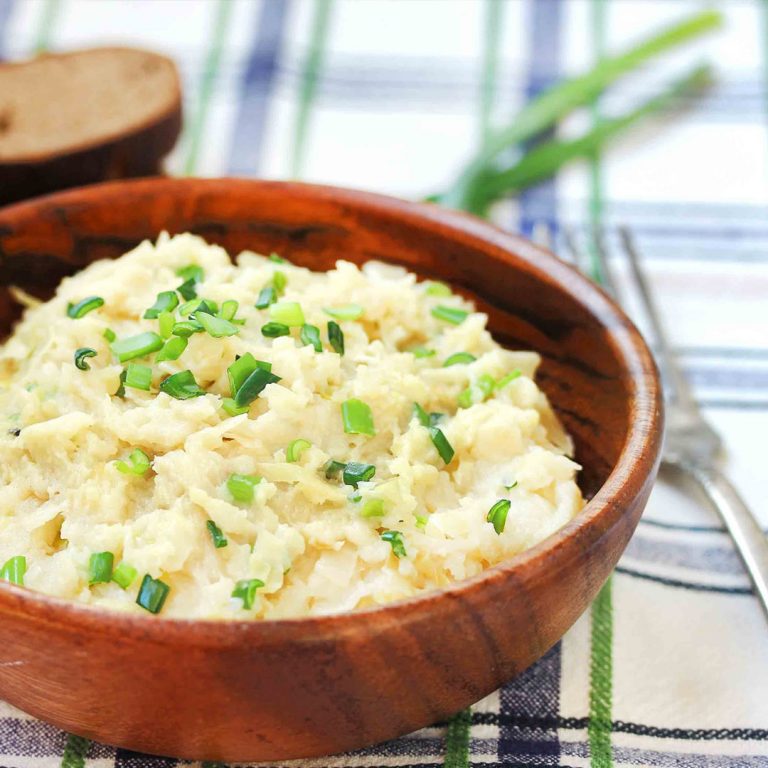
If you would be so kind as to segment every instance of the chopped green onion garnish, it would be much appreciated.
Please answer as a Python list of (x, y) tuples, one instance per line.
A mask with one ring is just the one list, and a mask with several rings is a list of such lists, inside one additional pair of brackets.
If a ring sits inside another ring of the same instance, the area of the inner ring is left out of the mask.
[(125, 474), (131, 474), (141, 476), (147, 472), (151, 465), (151, 461), (149, 457), (144, 451), (139, 448), (135, 448), (130, 454), (127, 462), (120, 460), (115, 460), (115, 465), (118, 470)]
[(452, 292), (449, 286), (444, 283), (437, 281), (430, 281), (425, 283), (426, 287), (425, 293), (430, 296), (439, 297), (447, 297), (452, 295)]
[(246, 353), (235, 360), (227, 369), (231, 396), (235, 397), (238, 391), (249, 376), (258, 368), (271, 372), (271, 363), (256, 360), (251, 353)]
[(270, 316), (275, 322), (283, 324), (290, 327), (302, 326), (305, 322), (304, 314), (299, 303), (293, 302), (280, 301), (273, 304), (269, 307), (269, 312)]
[(302, 326), (300, 333), (300, 341), (304, 346), (311, 345), (317, 353), (322, 352), (322, 343), (320, 337), (320, 331), (318, 327), (308, 324)]
[(428, 429), (432, 442), (445, 464), (449, 464), (454, 456), (455, 452), (445, 436), (441, 429), (431, 426)]
[(326, 307), (322, 310), (330, 316), (336, 319), (352, 321), (360, 318), (364, 314), (364, 309), (360, 304), (351, 303), (350, 304), (333, 307)]
[(457, 399), (459, 407), (464, 408), (468, 408), (472, 406), (473, 402), (473, 393), (471, 387), (467, 387), (466, 389), (462, 390)]
[(157, 319), (161, 312), (172, 312), (179, 304), (177, 295), (175, 291), (165, 291), (157, 294), (156, 300), (153, 306), (147, 309), (144, 314), (144, 319)]
[(520, 377), (522, 373), (519, 369), (515, 369), (501, 378), (497, 381), (495, 387), (497, 391), (505, 387), (513, 381)]
[(424, 515), (415, 514), (416, 527), (422, 530), (425, 528), (428, 521), (428, 517)]
[(351, 399), (344, 401), (341, 405), (341, 412), (345, 434), (364, 434), (372, 436), (376, 434), (374, 424), (372, 412), (369, 406), (361, 400), (355, 399)]
[(143, 578), (136, 601), (137, 604), (151, 613), (156, 614), (161, 610), (167, 598), (170, 588), (167, 584), (158, 579), (154, 579), (148, 574)]
[(230, 321), (234, 319), (239, 307), (239, 302), (235, 300), (227, 300), (222, 303), (220, 313), (220, 317), (225, 320)]
[(196, 298), (197, 296), (196, 288), (197, 282), (194, 278), (190, 278), (177, 287), (176, 290), (186, 302)]
[(107, 583), (111, 581), (112, 577), (114, 558), (113, 552), (99, 552), (90, 555), (89, 564), (89, 584), (102, 583)]
[(265, 309), (275, 302), (277, 298), (277, 294), (275, 288), (272, 286), (267, 286), (261, 290), (255, 304), (255, 308), (260, 309)]
[(496, 381), (488, 374), (481, 374), (474, 384), (485, 397), (489, 397), (494, 391), (496, 387)]
[(227, 489), (235, 501), (248, 504), (252, 503), (254, 496), (254, 488), (261, 481), (261, 477), (253, 475), (233, 474), (228, 479), (226, 483)]
[(202, 282), (204, 279), (204, 269), (198, 265), (191, 264), (184, 267), (182, 267), (176, 270), (175, 274), (185, 280), (192, 280), (195, 282)]
[(459, 364), (468, 364), (474, 362), (477, 358), (473, 355), (466, 352), (460, 352), (450, 355), (444, 362), (442, 367), (448, 367)]
[(299, 438), (292, 441), (288, 446), (286, 450), (286, 461), (290, 463), (297, 462), (301, 456), (302, 453), (311, 447), (311, 442), (303, 438)]
[(253, 605), (257, 589), (264, 586), (264, 582), (259, 579), (253, 579), (237, 580), (235, 588), (232, 593), (232, 597), (241, 599), (245, 610), (251, 609)]
[(519, 485), (519, 481), (515, 480), (508, 484), (504, 484), (505, 490), (509, 491), (513, 489)]
[(126, 370), (125, 386), (146, 391), (150, 390), (152, 378), (152, 371), (151, 367), (139, 364), (129, 363)]
[(350, 502), (357, 504), (362, 500), (362, 495), (359, 491), (355, 491), (347, 496)]
[(211, 337), (218, 338), (235, 335), (239, 333), (240, 328), (227, 320), (197, 310), (194, 316), (197, 321), (201, 324)]
[(0, 580), (4, 580), (19, 586), (24, 586), (24, 579), (27, 567), (26, 558), (20, 555), (12, 557), (6, 561), (0, 570)]
[(112, 351), (118, 358), (120, 362), (125, 362), (132, 359), (145, 356), (162, 348), (163, 344), (163, 339), (157, 334), (153, 332), (145, 332), (134, 336), (117, 340), (110, 345)]
[(347, 465), (344, 463), (331, 459), (323, 467), (326, 479), (332, 479), (338, 476), (339, 472), (345, 469)]
[(429, 427), (430, 425), (430, 419), (429, 415), (419, 403), (413, 403), (413, 414), (417, 419), (422, 426)]
[(376, 470), (374, 465), (367, 464), (356, 462), (349, 462), (344, 466), (343, 473), (343, 483), (357, 488), (359, 483), (371, 480), (375, 474)]
[(239, 388), (233, 399), (237, 407), (244, 407), (254, 401), (268, 384), (279, 382), (282, 378), (258, 366), (258, 368), (251, 372)]
[(470, 312), (461, 309), (440, 305), (439, 305), (431, 309), (431, 315), (437, 319), (456, 325), (459, 325), (466, 319)]
[(276, 253), (273, 252), (268, 255), (269, 260), (273, 262), (283, 264), (288, 262)]
[(329, 321), (327, 325), (327, 330), (329, 342), (334, 351), (340, 355), (344, 355), (345, 348), (344, 339), (344, 335), (339, 325), (334, 321)]
[(104, 299), (97, 296), (91, 296), (80, 301), (74, 304), (69, 303), (67, 307), (67, 316), (73, 319), (80, 319), (90, 312), (104, 305)]
[(391, 546), (393, 553), (399, 558), (407, 556), (402, 533), (398, 531), (388, 530), (381, 533), (382, 540), (389, 542)]
[(201, 307), (203, 312), (207, 311), (209, 314), (213, 314), (213, 309), (203, 298), (194, 298), (194, 299), (187, 301), (180, 306), (178, 311), (181, 316), (187, 317), (196, 311)]
[(511, 505), (511, 501), (507, 499), (503, 499), (496, 502), (490, 509), (487, 515), (487, 521), (493, 524), (494, 529), (497, 534), (501, 534), (504, 530), (507, 517)]
[(284, 324), (276, 322), (269, 322), (262, 326), (261, 331), (262, 335), (269, 338), (275, 338), (290, 335), (290, 327)]
[(183, 400), (198, 397), (206, 394), (205, 390), (199, 386), (190, 370), (185, 370), (167, 377), (160, 385), (160, 391), (163, 392), (176, 399)]
[(112, 581), (119, 585), (124, 590), (128, 588), (133, 582), (138, 574), (137, 570), (126, 562), (121, 562), (118, 566), (114, 568), (112, 575)]
[(431, 357), (435, 355), (437, 351), (421, 346), (410, 348), (409, 352), (414, 355), (414, 357), (418, 359)]
[(186, 338), (196, 333), (201, 333), (204, 329), (202, 324), (195, 319), (191, 319), (189, 320), (176, 322), (173, 326), (172, 331), (173, 335)]
[(362, 517), (382, 517), (385, 513), (384, 506), (384, 502), (382, 499), (374, 498), (370, 498), (365, 501), (361, 509), (360, 513)]
[(210, 534), (215, 548), (222, 548), (228, 546), (228, 541), (219, 527), (211, 520), (206, 521), (206, 527)]
[(95, 357), (97, 354), (96, 350), (87, 347), (83, 347), (76, 350), (74, 354), (74, 365), (80, 370), (90, 370), (90, 366), (86, 359), (90, 357)]
[(119, 379), (119, 385), (117, 390), (114, 394), (114, 396), (125, 398), (125, 387), (126, 371), (127, 370), (123, 369), (120, 374)]
[(249, 405), (238, 407), (235, 403), (234, 399), (230, 398), (222, 398), (221, 405), (222, 403), (222, 409), (230, 416), (236, 416), (249, 412)]
[(109, 328), (105, 328), (103, 333), (103, 337), (109, 342), (113, 342), (117, 338), (115, 332)]
[(164, 339), (168, 339), (172, 334), (174, 325), (176, 321), (174, 314), (171, 312), (161, 312), (158, 317), (160, 335)]
[(273, 274), (273, 279), (272, 283), (278, 296), (282, 295), (287, 285), (287, 276), (281, 271), (276, 270)]
[(156, 362), (171, 361), (178, 359), (188, 346), (188, 339), (184, 337), (174, 336), (166, 341), (163, 347), (158, 353), (155, 359)]

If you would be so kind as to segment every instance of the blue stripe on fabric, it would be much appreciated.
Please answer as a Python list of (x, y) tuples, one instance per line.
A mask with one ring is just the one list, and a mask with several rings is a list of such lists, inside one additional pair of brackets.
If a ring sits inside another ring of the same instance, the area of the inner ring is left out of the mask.
[[(531, 62), (525, 94), (529, 101), (559, 78), (560, 62), (562, 15), (562, 0), (532, 0), (531, 4), (529, 61)], [(558, 231), (556, 189), (556, 181), (550, 178), (521, 193), (519, 197), (520, 230), (527, 236), (532, 236), (535, 222), (540, 221), (546, 224), (550, 233), (556, 238)]]
[(5, 757), (12, 756), (19, 756), (40, 758), (59, 757), (63, 752), (66, 744), (67, 734), (52, 726), (37, 720), (2, 717), (0, 721), (0, 750)]
[(114, 764), (114, 768), (177, 768), (180, 762), (178, 759), (155, 756), (139, 753), (123, 749), (117, 749), (115, 753)]
[(4, 60), (4, 44), (7, 26), (13, 11), (14, 4), (14, 0), (0, 0), (0, 61)]
[(260, 12), (257, 16), (253, 44), (245, 70), (227, 170), (230, 175), (247, 176), (256, 175), (260, 167), (269, 110), (270, 97), (283, 42), (285, 24), (290, 8), (290, 0), (262, 0)]

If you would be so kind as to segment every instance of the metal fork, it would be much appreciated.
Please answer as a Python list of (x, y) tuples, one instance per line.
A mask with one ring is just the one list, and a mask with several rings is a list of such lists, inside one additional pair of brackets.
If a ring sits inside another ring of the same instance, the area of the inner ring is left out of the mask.
[[(640, 256), (633, 236), (628, 228), (619, 228), (619, 239), (629, 264), (631, 274), (656, 341), (657, 359), (665, 385), (666, 423), (661, 466), (684, 472), (698, 482), (716, 510), (732, 539), (748, 573), (767, 618), (768, 614), (768, 539), (738, 492), (719, 467), (718, 459), (722, 448), (722, 439), (703, 417), (670, 344), (648, 281), (642, 268)], [(617, 299), (617, 285), (608, 261), (604, 235), (600, 231), (593, 233), (592, 242), (603, 285)], [(579, 270), (589, 275), (585, 251), (580, 246), (573, 230), (567, 228), (562, 231), (565, 246)], [(534, 238), (551, 246), (551, 231), (534, 227)]]

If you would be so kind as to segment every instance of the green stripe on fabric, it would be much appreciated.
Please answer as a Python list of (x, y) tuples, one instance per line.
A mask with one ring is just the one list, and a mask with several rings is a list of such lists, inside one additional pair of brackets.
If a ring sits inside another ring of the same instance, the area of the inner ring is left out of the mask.
[(62, 4), (62, 0), (45, 0), (41, 8), (38, 28), (35, 38), (34, 49), (35, 53), (41, 53), (49, 50), (55, 24), (60, 14)]
[(482, 69), (480, 99), (480, 139), (484, 144), (492, 129), (492, 119), (496, 90), (500, 44), (503, 27), (504, 5), (504, 0), (486, 0), (482, 58)]
[(612, 726), (613, 634), (612, 578), (608, 579), (592, 605), (591, 614), (591, 639), (589, 715), (588, 736), (592, 768), (611, 768), (613, 764), (612, 758), (611, 739)]
[(70, 734), (68, 736), (61, 762), (61, 768), (84, 768), (86, 755), (90, 745), (90, 741), (82, 737)]
[(184, 167), (184, 175), (193, 175), (196, 169), (199, 157), (200, 146), (205, 127), (214, 86), (220, 69), (222, 54), (229, 24), (233, 3), (228, 0), (219, 0), (215, 5), (213, 31), (205, 60), (203, 76), (200, 83), (198, 100), (195, 110), (189, 123), (189, 136), (187, 152)]
[(444, 768), (467, 768), (469, 760), (469, 746), (471, 722), (471, 708), (467, 708), (454, 716), (448, 723), (445, 740)]
[(305, 158), (311, 111), (314, 103), (319, 75), (322, 68), (325, 55), (331, 10), (333, 0), (315, 0), (310, 42), (302, 68), (293, 142), (291, 149), (290, 166), (290, 176), (297, 179), (301, 174)]

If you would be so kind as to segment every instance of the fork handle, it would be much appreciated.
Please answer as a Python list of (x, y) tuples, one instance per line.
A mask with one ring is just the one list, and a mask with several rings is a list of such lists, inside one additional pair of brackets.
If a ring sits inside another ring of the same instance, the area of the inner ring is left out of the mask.
[(719, 515), (734, 541), (738, 552), (750, 577), (767, 618), (768, 618), (768, 539), (737, 490), (720, 470), (714, 467), (705, 467), (690, 465), (686, 468), (700, 484), (715, 507)]

